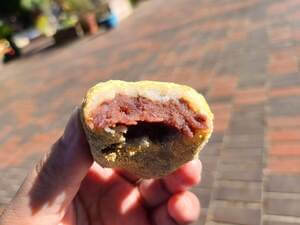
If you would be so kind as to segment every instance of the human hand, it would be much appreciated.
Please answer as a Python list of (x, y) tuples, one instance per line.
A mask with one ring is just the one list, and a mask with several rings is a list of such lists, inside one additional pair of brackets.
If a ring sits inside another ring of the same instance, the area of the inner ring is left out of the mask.
[(165, 225), (188, 224), (198, 219), (200, 209), (200, 205), (196, 196), (187, 190), (200, 181), (201, 165), (199, 160), (192, 161), (184, 165), (172, 174), (160, 179), (149, 179), (138, 182), (137, 178), (123, 171), (104, 168), (94, 163), (79, 119), (79, 111), (76, 110), (69, 121), (63, 136), (52, 146), (51, 150), (34, 168), (25, 180), (19, 191), (0, 217), (0, 225), (99, 225)]

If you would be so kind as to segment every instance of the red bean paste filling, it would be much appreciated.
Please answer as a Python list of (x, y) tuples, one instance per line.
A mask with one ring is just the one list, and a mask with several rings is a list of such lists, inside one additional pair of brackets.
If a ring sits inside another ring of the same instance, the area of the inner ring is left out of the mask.
[(150, 140), (162, 142), (168, 137), (176, 135), (180, 133), (189, 137), (192, 138), (197, 130), (202, 129), (207, 129), (206, 121), (206, 117), (198, 113), (195, 113), (189, 106), (185, 100), (181, 99), (178, 101), (173, 100), (163, 101), (155, 101), (142, 97), (131, 97), (124, 95), (117, 95), (114, 99), (104, 102), (93, 111), (92, 115), (93, 123), (96, 129), (100, 129), (108, 127), (112, 128), (118, 125), (125, 125), (128, 129), (126, 134), (124, 135), (127, 140), (144, 137), (147, 136)]
[(179, 133), (192, 138), (197, 130), (202, 129), (207, 129), (206, 121), (206, 117), (198, 113), (195, 113), (189, 106), (185, 100), (181, 99), (178, 101), (173, 100), (163, 101), (154, 101), (141, 96), (137, 97), (131, 97), (124, 95), (116, 95), (115, 99), (104, 102), (93, 111), (92, 115), (93, 123), (96, 129), (100, 129), (108, 127), (112, 128), (118, 125), (125, 125), (128, 129), (126, 134), (124, 135), (126, 139), (132, 139), (146, 136), (153, 141), (163, 141), (165, 137), (172, 136)]

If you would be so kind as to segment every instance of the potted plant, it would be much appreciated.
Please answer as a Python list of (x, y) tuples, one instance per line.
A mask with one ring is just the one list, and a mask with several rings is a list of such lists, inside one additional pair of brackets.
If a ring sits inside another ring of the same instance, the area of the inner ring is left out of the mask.
[(94, 1), (90, 0), (57, 0), (64, 10), (70, 13), (75, 13), (79, 18), (83, 26), (83, 27), (87, 27), (88, 32), (91, 34), (97, 33), (99, 29), (97, 22), (96, 15), (95, 11), (97, 6), (95, 5)]

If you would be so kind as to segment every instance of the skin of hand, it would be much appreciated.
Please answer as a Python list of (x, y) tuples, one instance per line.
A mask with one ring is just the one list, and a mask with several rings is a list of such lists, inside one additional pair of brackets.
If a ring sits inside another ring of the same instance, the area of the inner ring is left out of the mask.
[(14, 198), (3, 212), (0, 218), (0, 225), (129, 225), (180, 225), (192, 223), (197, 220), (200, 212), (200, 204), (196, 196), (187, 189), (199, 183), (201, 176), (201, 164), (199, 160), (194, 160), (184, 165), (172, 174), (160, 179), (149, 179), (140, 181), (135, 177), (123, 171), (101, 167), (93, 161), (81, 124), (78, 108), (73, 113), (67, 125), (63, 135), (52, 147), (50, 151), (36, 165), (29, 174)]

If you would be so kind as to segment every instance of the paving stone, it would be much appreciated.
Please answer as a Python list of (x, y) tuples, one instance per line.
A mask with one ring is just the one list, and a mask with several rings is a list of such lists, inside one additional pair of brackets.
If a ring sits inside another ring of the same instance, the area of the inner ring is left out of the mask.
[(269, 44), (268, 37), (265, 26), (260, 28), (255, 29), (251, 32), (249, 32), (249, 37), (247, 41), (247, 49), (244, 50), (255, 51), (257, 50), (262, 52), (263, 53), (261, 57), (265, 56), (269, 52), (265, 51), (267, 50), (266, 46), (262, 46), (261, 48), (257, 49), (257, 43), (262, 43)]
[(297, 97), (300, 96), (300, 88), (296, 86), (290, 86), (292, 87), (287, 87), (271, 89), (270, 97), (272, 98), (276, 98), (279, 97), (277, 98), (284, 97), (293, 96)]
[(255, 135), (231, 135), (230, 137), (225, 143), (226, 148), (260, 148), (264, 146), (264, 137), (265, 136), (253, 134)]
[(270, 172), (270, 173), (285, 174), (287, 175), (292, 174), (300, 174), (300, 166), (299, 168), (300, 163), (300, 159), (296, 157), (290, 158), (292, 157), (283, 157), (269, 156), (269, 160), (268, 161), (266, 170)]
[(7, 125), (12, 124), (14, 125), (16, 123), (14, 117), (11, 113), (6, 112), (2, 112), (1, 114), (0, 112), (0, 126), (3, 127)]
[[(260, 183), (242, 182), (238, 182), (237, 184), (234, 182), (229, 182), (225, 180), (223, 181), (218, 181), (219, 185), (217, 187), (215, 191), (214, 198), (217, 200), (237, 201), (254, 202), (260, 202), (261, 200), (261, 191), (262, 193), (261, 185)], [(247, 175), (246, 173), (245, 176)]]
[(287, 222), (283, 222), (279, 221), (281, 222), (273, 221), (266, 221), (262, 224), (265, 225), (300, 225), (300, 221), (299, 223), (295, 223), (291, 222), (292, 223)]
[(255, 122), (252, 120), (246, 121), (244, 122), (235, 120), (231, 122), (229, 126), (228, 133), (233, 135), (242, 134), (251, 134), (249, 135), (257, 134), (264, 135), (264, 131), (265, 123), (264, 121), (259, 120)]
[(300, 78), (298, 73), (291, 73), (293, 74), (289, 74), (282, 76), (274, 76), (270, 78), (270, 84), (272, 88), (277, 88), (284, 87), (295, 86), (295, 85), (299, 86), (300, 84)]
[(220, 164), (218, 169), (219, 173), (218, 172), (217, 178), (221, 180), (229, 180), (248, 181), (262, 181), (262, 166), (261, 164), (249, 166), (249, 164), (243, 164), (242, 162), (239, 164)]
[(262, 123), (265, 115), (264, 108), (260, 106), (262, 105), (257, 105), (257, 107), (254, 105), (251, 106), (237, 107), (233, 110), (235, 110), (233, 113), (233, 119), (232, 124), (234, 125), (246, 123), (249, 121), (250, 122), (252, 122), (257, 125)]
[(262, 75), (255, 77), (249, 76), (241, 77), (241, 79), (239, 81), (238, 88), (242, 88), (257, 87), (264, 86), (264, 85), (266, 81), (265, 75), (264, 74), (260, 74)]
[(201, 60), (201, 61), (197, 62), (201, 65), (199, 65), (200, 69), (205, 70), (214, 68), (220, 57), (220, 52), (218, 51), (209, 51), (211, 52), (206, 52)]
[(220, 154), (221, 144), (217, 143), (217, 144), (209, 142), (200, 153), (200, 159), (202, 159), (202, 157), (209, 156), (218, 156)]
[(201, 157), (203, 169), (205, 171), (215, 171), (216, 167), (217, 167), (218, 157), (214, 156), (206, 155), (202, 155)]
[[(247, 50), (247, 55), (241, 58), (243, 58), (244, 59), (239, 66), (239, 69), (241, 74), (240, 76), (242, 80), (245, 76), (246, 77), (252, 76), (257, 79), (259, 76), (263, 77), (266, 72), (265, 65), (266, 64), (268, 59), (265, 48), (261, 48), (259, 51), (255, 52)], [(247, 46), (246, 49), (251, 48), (251, 46)]]
[(213, 187), (215, 179), (216, 174), (215, 173), (217, 172), (213, 171), (208, 171), (204, 168), (202, 172), (201, 181), (201, 188), (211, 189)]
[(231, 148), (229, 149), (227, 148), (222, 151), (222, 155), (224, 156), (228, 155), (230, 156), (228, 157), (233, 156), (248, 158), (250, 156), (259, 156), (263, 157), (264, 150), (263, 146), (262, 148)]
[(247, 157), (246, 157), (242, 155), (236, 154), (237, 155), (222, 154), (220, 158), (220, 161), (225, 164), (230, 164), (232, 165), (237, 164), (235, 165), (240, 164), (242, 163), (249, 166), (256, 166), (258, 167), (262, 165), (262, 156), (260, 155), (247, 155)]
[(265, 19), (266, 15), (266, 9), (268, 5), (268, 2), (260, 2), (255, 11), (254, 9), (253, 12), (250, 16), (250, 19), (254, 21), (260, 21)]
[(15, 135), (18, 135), (22, 136), (22, 141), (21, 139), (20, 143), (24, 143), (25, 142), (29, 139), (34, 135), (36, 134), (37, 130), (41, 130), (41, 127), (36, 125), (36, 124), (27, 123), (29, 124), (25, 126), (19, 129), (18, 128), (15, 132)]
[(300, 182), (300, 175), (279, 175), (274, 174), (266, 176), (265, 185), (265, 190), (269, 192), (277, 192), (296, 193), (300, 193), (300, 188), (299, 190)]
[(231, 102), (232, 98), (231, 96), (226, 96), (222, 97), (210, 97), (208, 98), (210, 103), (224, 103)]
[(271, 129), (268, 133), (269, 139), (271, 143), (281, 142), (287, 142), (291, 141), (300, 142), (300, 128), (296, 127), (291, 127), (293, 128), (279, 128), (272, 130)]
[(279, 215), (290, 216), (299, 217), (300, 213), (300, 209), (299, 205), (300, 203), (300, 199), (286, 198), (283, 199), (275, 198), (270, 197), (269, 199), (268, 197), (264, 199), (264, 212), (267, 214), (275, 215)]
[(216, 207), (214, 210), (213, 219), (214, 221), (219, 222), (236, 224), (247, 225), (259, 225), (260, 223), (261, 215), (261, 211), (258, 209), (245, 208), (229, 207)]
[(254, 124), (261, 124), (265, 115), (264, 108), (263, 109), (262, 105), (253, 105), (249, 106), (245, 105), (244, 107), (240, 107), (236, 106), (234, 109), (233, 115), (233, 119), (232, 124), (235, 125), (243, 123), (247, 124), (247, 122), (257, 122)]
[(223, 142), (224, 134), (225, 133), (219, 132), (214, 132), (211, 137), (209, 141), (211, 143), (221, 143)]
[(242, 57), (238, 57), (229, 55), (223, 55), (222, 58), (224, 61), (223, 63), (219, 64), (216, 65), (216, 72), (219, 74), (240, 74), (242, 69), (238, 66), (241, 65), (241, 62), (237, 62), (237, 58), (238, 59), (242, 60)]
[(269, 112), (271, 116), (276, 116), (287, 115), (291, 116), (300, 114), (300, 99), (292, 96), (293, 97), (289, 97), (272, 99), (269, 104), (270, 110)]
[(293, 142), (286, 142), (280, 143), (282, 142), (273, 143), (269, 149), (269, 155), (273, 157), (287, 157), (285, 158), (292, 157), (296, 157), (300, 156), (300, 142), (295, 142), (291, 141)]

